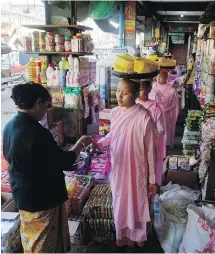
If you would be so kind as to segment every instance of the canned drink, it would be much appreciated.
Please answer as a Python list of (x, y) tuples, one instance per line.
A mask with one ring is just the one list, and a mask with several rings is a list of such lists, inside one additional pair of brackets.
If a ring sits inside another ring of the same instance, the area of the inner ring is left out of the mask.
[(32, 47), (31, 38), (29, 36), (25, 36), (24, 39), (24, 44), (23, 42), (24, 46), (24, 51), (28, 52), (32, 52)]

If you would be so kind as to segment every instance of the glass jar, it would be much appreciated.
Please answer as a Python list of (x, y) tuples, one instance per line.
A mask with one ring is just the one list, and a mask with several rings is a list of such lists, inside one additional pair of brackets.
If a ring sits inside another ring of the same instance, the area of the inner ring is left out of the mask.
[(39, 44), (40, 52), (44, 52), (46, 49), (46, 40), (45, 42), (46, 33), (44, 32), (40, 32), (39, 35)]
[(45, 37), (46, 41), (46, 51), (49, 52), (54, 52), (55, 48), (54, 41), (54, 36), (53, 32), (47, 32), (46, 35), (46, 39)]
[(55, 34), (55, 43), (61, 43), (59, 44), (64, 43), (64, 40), (63, 35), (59, 34)]
[(64, 37), (65, 41), (64, 43), (65, 51), (66, 52), (71, 52), (71, 36), (66, 36)]
[(65, 52), (65, 48), (64, 43), (56, 43), (55, 48), (55, 52)]
[(39, 44), (39, 32), (35, 31), (34, 31), (32, 35), (32, 49), (35, 53), (36, 52), (40, 51)]

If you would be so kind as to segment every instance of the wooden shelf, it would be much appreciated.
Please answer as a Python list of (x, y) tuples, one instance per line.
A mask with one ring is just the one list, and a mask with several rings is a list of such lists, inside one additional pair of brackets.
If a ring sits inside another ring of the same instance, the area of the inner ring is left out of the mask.
[(37, 25), (29, 25), (25, 24), (27, 25), (22, 25), (23, 27), (31, 29), (48, 30), (52, 30), (60, 28), (69, 29), (74, 29), (82, 31), (89, 30), (93, 30), (92, 28), (84, 26), (78, 25), (39, 25), (41, 24)]
[(31, 54), (46, 55), (75, 55), (82, 56), (89, 55), (93, 55), (93, 53), (83, 52), (23, 52), (27, 54)]

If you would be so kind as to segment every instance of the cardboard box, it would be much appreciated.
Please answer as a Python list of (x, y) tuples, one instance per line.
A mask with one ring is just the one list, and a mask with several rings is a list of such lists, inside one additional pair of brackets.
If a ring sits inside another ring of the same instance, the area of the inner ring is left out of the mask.
[(1, 196), (1, 210), (5, 208), (11, 201), (12, 203), (12, 198), (13, 198), (11, 193), (3, 193), (2, 191)]
[(173, 172), (169, 171), (167, 174), (167, 179), (168, 183), (170, 181), (174, 184), (184, 185), (194, 189), (199, 189), (198, 184), (198, 173), (196, 172)]

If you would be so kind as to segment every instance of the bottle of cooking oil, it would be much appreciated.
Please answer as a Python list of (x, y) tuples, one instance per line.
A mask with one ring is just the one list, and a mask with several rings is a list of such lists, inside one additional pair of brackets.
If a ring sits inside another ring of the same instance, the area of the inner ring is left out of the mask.
[(37, 81), (36, 72), (36, 64), (34, 58), (30, 58), (30, 62), (27, 64), (26, 69), (27, 74), (26, 77), (27, 75), (27, 80), (30, 81), (36, 82)]

